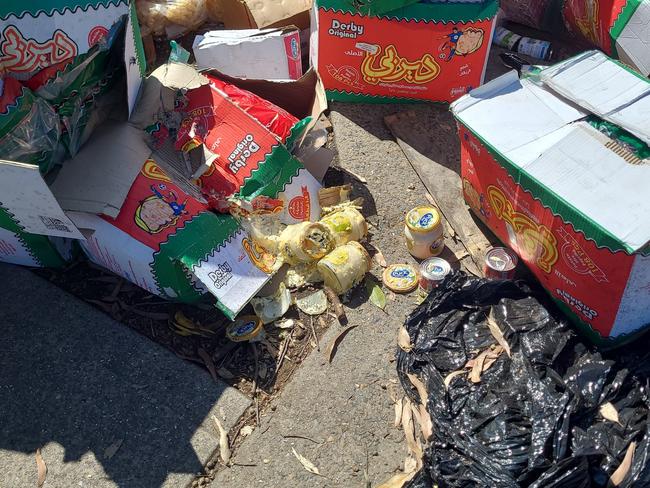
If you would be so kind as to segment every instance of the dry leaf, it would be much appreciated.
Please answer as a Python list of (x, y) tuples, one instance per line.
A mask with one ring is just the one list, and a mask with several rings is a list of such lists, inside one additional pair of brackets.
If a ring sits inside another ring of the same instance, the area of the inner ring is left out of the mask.
[(383, 268), (387, 268), (387, 262), (381, 250), (377, 247), (373, 245), (374, 248), (376, 252), (373, 257), (373, 258), (377, 264)]
[(409, 373), (407, 375), (410, 381), (418, 392), (420, 399), (420, 404), (426, 405), (428, 400), (427, 390), (424, 384), (418, 377), (414, 375)]
[(403, 488), (407, 482), (408, 482), (414, 477), (417, 471), (413, 470), (415, 471), (399, 473), (395, 475), (387, 481), (377, 487), (379, 488)]
[(424, 405), (419, 405), (420, 415), (420, 419), (421, 421), (420, 428), (425, 441), (429, 441), (433, 435), (433, 424), (429, 413)]
[(619, 466), (615, 471), (610, 478), (610, 483), (615, 486), (620, 485), (624, 480), (628, 474), (631, 467), (636, 447), (636, 442), (631, 442), (627, 449), (626, 453), (623, 460)]
[(292, 450), (294, 455), (308, 472), (321, 476), (322, 476), (320, 473), (318, 468), (310, 461), (306, 458), (301, 455), (292, 447)]
[(219, 434), (219, 441), (220, 455), (223, 463), (227, 465), (230, 461), (231, 453), (229, 445), (228, 434), (219, 420), (215, 415), (212, 415), (213, 422), (215, 423), (217, 430)]
[(457, 370), (450, 373), (444, 378), (444, 382), (445, 388), (446, 389), (448, 390), (452, 380), (456, 377), (459, 376), (466, 374), (468, 372), (465, 370)]
[(599, 411), (600, 415), (605, 419), (620, 424), (618, 412), (615, 407), (611, 402), (607, 402), (600, 406)]
[(35, 453), (35, 457), (37, 468), (37, 486), (38, 488), (42, 487), (45, 482), (46, 477), (47, 473), (47, 467), (45, 462), (42, 456), (40, 448), (38, 448)]
[(408, 332), (404, 326), (401, 326), (398, 333), (398, 345), (402, 350), (406, 352), (410, 352), (413, 348), (411, 341), (410, 336)]
[(106, 459), (110, 459), (114, 456), (121, 446), (124, 440), (123, 439), (119, 439), (111, 444), (108, 448), (106, 448), (104, 452), (104, 456)]
[(490, 330), (492, 334), (498, 343), (498, 344), (502, 346), (508, 357), (511, 357), (511, 353), (509, 345), (506, 340), (495, 319), (492, 307), (489, 314), (487, 318), (487, 323)]
[(340, 333), (337, 336), (332, 342), (328, 349), (327, 355), (329, 364), (331, 363), (336, 353), (338, 346), (343, 339), (350, 331), (359, 325), (354, 325), (345, 329)]
[(402, 425), (409, 450), (415, 457), (417, 459), (421, 459), (423, 454), (421, 445), (416, 440), (415, 431), (415, 427), (413, 419), (413, 412), (411, 406), (411, 402), (406, 398), (403, 408)]
[(214, 381), (218, 383), (219, 382), (214, 362), (212, 358), (203, 348), (199, 347), (197, 351), (198, 356), (202, 359)]
[(404, 398), (403, 397), (398, 399), (394, 406), (395, 412), (394, 427), (398, 428), (401, 424), (403, 406), (404, 402)]
[(240, 431), (240, 435), (243, 437), (245, 437), (251, 434), (253, 431), (254, 430), (252, 426), (248, 425), (246, 426), (244, 426)]
[(471, 370), (469, 378), (471, 382), (476, 383), (480, 383), (481, 374), (483, 371), (483, 367), (489, 351), (488, 349), (479, 354), (479, 355), (473, 362), (473, 366)]

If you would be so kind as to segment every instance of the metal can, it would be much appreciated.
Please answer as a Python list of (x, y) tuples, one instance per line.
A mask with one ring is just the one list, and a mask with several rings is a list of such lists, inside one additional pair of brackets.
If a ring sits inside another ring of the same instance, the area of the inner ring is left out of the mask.
[(404, 232), (408, 250), (415, 257), (419, 259), (425, 259), (440, 255), (444, 248), (444, 233), (441, 215), (437, 208), (430, 206), (418, 206), (407, 213), (405, 220), (405, 228)]
[(346, 292), (361, 281), (369, 270), (371, 261), (367, 251), (356, 240), (337, 248), (318, 262), (317, 268), (324, 280), (326, 286), (330, 287), (334, 292), (340, 295)]
[(519, 259), (517, 255), (510, 249), (503, 247), (498, 247), (490, 250), (486, 253), (484, 268), (484, 274), (486, 278), (507, 280), (514, 278)]
[(367, 222), (361, 213), (355, 208), (350, 206), (331, 213), (322, 218), (320, 222), (329, 228), (335, 238), (337, 246), (345, 244), (351, 241), (359, 241), (367, 235), (368, 229)]
[(451, 271), (451, 267), (448, 261), (441, 258), (433, 257), (421, 263), (420, 270), (419, 289), (421, 293), (426, 294), (430, 293), (434, 289), (438, 287), (439, 285)]

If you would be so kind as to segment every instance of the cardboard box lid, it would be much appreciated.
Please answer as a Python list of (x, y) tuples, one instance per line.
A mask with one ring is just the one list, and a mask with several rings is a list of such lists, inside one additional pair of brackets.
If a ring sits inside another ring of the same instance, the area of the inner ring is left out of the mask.
[(631, 132), (650, 145), (650, 80), (616, 62), (599, 51), (588, 51), (542, 71), (541, 79), (546, 86), (592, 113)]
[(125, 123), (116, 123), (99, 127), (88, 142), (74, 158), (65, 163), (51, 187), (52, 191), (64, 210), (102, 214), (116, 218), (134, 181), (144, 162), (151, 154), (151, 150), (147, 145), (140, 130)]
[[(598, 245), (607, 245), (610, 249), (635, 252), (644, 248), (650, 240), (650, 201), (645, 197), (650, 184), (650, 165), (632, 165), (606, 145), (611, 140), (581, 120), (588, 112), (546, 88), (526, 79), (521, 80), (512, 72), (494, 80), (458, 100), (450, 106), (454, 116), (480, 138), (519, 184), (530, 191), (555, 213), (571, 220), (575, 227), (596, 241)], [(598, 106), (598, 91), (610, 91), (610, 86), (595, 85), (593, 98), (588, 91), (582, 92), (581, 104)], [(640, 114), (646, 121), (646, 127), (650, 127), (650, 111)], [(570, 79), (563, 87), (568, 94), (571, 86)], [(611, 91), (612, 98), (603, 99), (602, 103), (608, 103), (616, 95)], [(623, 84), (623, 90), (630, 90), (630, 86)]]

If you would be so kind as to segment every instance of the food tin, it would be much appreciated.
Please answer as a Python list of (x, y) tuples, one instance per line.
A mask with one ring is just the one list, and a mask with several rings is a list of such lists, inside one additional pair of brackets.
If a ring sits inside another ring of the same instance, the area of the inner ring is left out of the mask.
[(367, 223), (365, 219), (358, 209), (349, 206), (331, 213), (322, 218), (320, 222), (329, 228), (335, 238), (337, 246), (345, 244), (351, 241), (359, 241), (367, 235), (368, 229)]
[(428, 294), (440, 284), (451, 271), (451, 267), (448, 261), (441, 258), (433, 257), (421, 263), (420, 269), (419, 288), (421, 293)]
[(484, 268), (484, 274), (486, 278), (497, 279), (502, 279), (506, 280), (514, 278), (518, 261), (517, 255), (510, 249), (502, 247), (498, 247), (490, 250), (486, 253)]
[(407, 213), (405, 220), (405, 228), (404, 232), (408, 249), (413, 256), (419, 259), (426, 259), (433, 256), (438, 256), (444, 248), (444, 234), (441, 216), (440, 212), (434, 206), (418, 206)]
[(337, 248), (318, 262), (317, 268), (324, 280), (326, 286), (330, 287), (334, 292), (340, 295), (348, 291), (362, 280), (370, 268), (370, 257), (365, 249), (356, 240)]
[(232, 341), (237, 342), (261, 340), (264, 336), (264, 330), (262, 322), (259, 318), (253, 315), (246, 315), (238, 318), (226, 328), (226, 336)]
[(418, 276), (417, 269), (413, 266), (406, 264), (395, 264), (386, 268), (383, 273), (383, 282), (386, 287), (392, 291), (398, 293), (408, 293), (414, 290), (418, 285)]

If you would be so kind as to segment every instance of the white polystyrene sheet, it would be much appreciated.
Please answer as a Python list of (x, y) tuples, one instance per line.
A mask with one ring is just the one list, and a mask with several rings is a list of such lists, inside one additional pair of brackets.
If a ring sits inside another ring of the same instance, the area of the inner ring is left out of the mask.
[(471, 92), (452, 105), (452, 110), (461, 121), (499, 151), (506, 154), (541, 138), (586, 115), (583, 111), (557, 97), (552, 93), (528, 80), (521, 80), (507, 73), (500, 82), (489, 84)]
[(560, 198), (572, 206), (621, 242), (631, 251), (640, 249), (650, 241), (650, 201), (647, 197), (647, 190), (650, 186), (650, 165), (631, 165), (602, 144), (600, 133), (585, 123), (578, 123), (569, 134), (534, 161), (523, 165), (523, 169), (530, 175)]
[(542, 71), (542, 81), (553, 90), (593, 113), (606, 115), (634, 101), (650, 92), (650, 82), (645, 81), (618, 64), (599, 51), (590, 51), (570, 60)]

